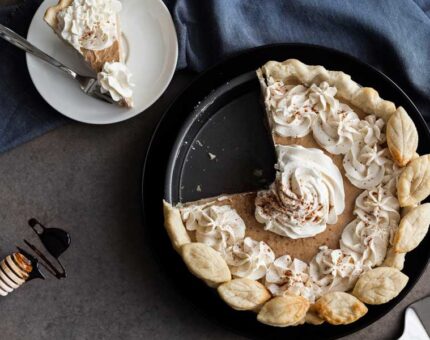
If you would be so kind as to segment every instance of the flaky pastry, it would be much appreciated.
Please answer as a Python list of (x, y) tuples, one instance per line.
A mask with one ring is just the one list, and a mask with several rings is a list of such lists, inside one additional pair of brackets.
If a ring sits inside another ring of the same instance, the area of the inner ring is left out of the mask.
[(430, 195), (430, 155), (424, 155), (411, 161), (405, 168), (400, 175), (397, 187), (397, 193), (399, 201), (401, 207), (412, 206), (420, 202)]
[(300, 296), (285, 296), (281, 297), (275, 297), (264, 304), (257, 316), (258, 321), (271, 326), (279, 327), (294, 326), (304, 323), (307, 310), (309, 309), (310, 304), (308, 300)]
[(430, 203), (426, 203), (413, 208), (401, 219), (399, 227), (394, 237), (394, 251), (400, 253), (406, 253), (416, 248), (426, 235), (428, 231), (430, 222)]
[(358, 280), (353, 290), (352, 294), (365, 303), (374, 305), (386, 303), (396, 297), (406, 285), (408, 281), (408, 277), (396, 268), (390, 267), (378, 267), (363, 273)]
[(415, 155), (418, 145), (418, 133), (413, 121), (402, 107), (399, 107), (396, 111), (390, 118), (387, 123), (386, 134), (388, 147), (394, 161), (400, 166), (405, 166)]
[(217, 289), (219, 294), (224, 301), (232, 308), (238, 310), (257, 310), (267, 301), (271, 298), (271, 296), (267, 289), (260, 282), (246, 278), (237, 278), (222, 284)]
[(209, 285), (213, 287), (227, 281), (231, 280), (231, 273), (225, 261), (220, 254), (212, 248), (202, 243), (189, 243), (181, 246), (181, 254), (184, 261), (191, 273), (203, 280)]
[(366, 314), (368, 310), (366, 306), (362, 302), (352, 295), (344, 292), (332, 292), (324, 295), (315, 302), (315, 309), (320, 317), (329, 323), (334, 325), (347, 324), (354, 322)]

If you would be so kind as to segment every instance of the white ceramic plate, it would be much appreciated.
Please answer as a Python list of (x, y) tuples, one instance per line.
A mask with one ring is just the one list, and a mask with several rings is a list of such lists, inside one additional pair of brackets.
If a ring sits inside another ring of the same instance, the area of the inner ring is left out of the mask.
[[(36, 88), (43, 98), (55, 109), (66, 116), (78, 121), (95, 124), (106, 124), (118, 122), (128, 119), (142, 112), (157, 100), (165, 90), (172, 79), (177, 64), (178, 49), (176, 33), (172, 19), (169, 12), (161, 0), (122, 0), (123, 9), (120, 14), (121, 28), (129, 44), (128, 58), (126, 63), (133, 75), (134, 91), (134, 106), (131, 110), (106, 103), (85, 95), (80, 89), (76, 81), (70, 78), (65, 74), (33, 56), (27, 54), (27, 64), (31, 78)], [(42, 50), (66, 65), (84, 74), (88, 74), (88, 68), (75, 50), (68, 46), (58, 38), (52, 30), (43, 20), (43, 15), (48, 7), (58, 2), (54, 0), (45, 0), (36, 12), (30, 26), (27, 39)]]

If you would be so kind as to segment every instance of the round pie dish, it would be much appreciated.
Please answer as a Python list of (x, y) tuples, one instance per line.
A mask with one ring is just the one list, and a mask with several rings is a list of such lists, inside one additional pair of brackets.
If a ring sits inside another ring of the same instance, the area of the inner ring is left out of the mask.
[[(402, 105), (412, 118), (419, 131), (421, 145), (428, 137), (428, 131), (421, 129), (419, 114), (407, 97), (387, 78), (373, 69), (341, 53), (319, 47), (304, 45), (278, 45), (256, 49), (228, 60), (209, 71), (198, 80), (201, 90), (205, 91), (202, 79), (215, 91), (197, 94), (193, 106), (185, 107), (183, 101), (176, 114), (188, 118), (183, 124), (175, 143), (166, 146), (166, 150), (171, 150), (171, 155), (165, 176), (165, 198), (172, 203), (192, 201), (204, 197), (209, 197), (224, 193), (246, 192), (261, 189), (261, 179), (269, 185), (273, 180), (273, 145), (268, 141), (266, 129), (259, 118), (264, 116), (259, 99), (259, 86), (256, 76), (252, 76), (249, 71), (257, 69), (268, 60), (281, 60), (296, 58), (308, 64), (324, 65), (328, 69), (341, 70), (351, 75), (353, 79), (359, 83), (376, 88), (384, 99), (395, 99), (396, 105)], [(207, 313), (245, 335), (256, 337), (269, 335), (275, 337), (301, 335), (329, 337), (338, 337), (363, 327), (372, 322), (389, 310), (405, 293), (419, 276), (418, 272), (413, 273), (417, 262), (427, 262), (428, 254), (419, 259), (414, 256), (423, 246), (419, 246), (408, 255), (404, 271), (411, 279), (405, 289), (395, 298), (385, 305), (369, 307), (369, 312), (355, 323), (343, 326), (333, 326), (325, 324), (317, 327), (308, 325), (279, 329), (257, 324), (253, 313), (228, 311), (214, 301), (216, 294), (210, 293), (207, 288), (199, 290), (195, 284), (189, 295), (191, 300), (198, 301), (192, 294), (211, 302), (205, 308)], [(261, 170), (264, 176), (255, 176), (255, 169)], [(199, 149), (194, 143), (197, 139), (204, 146)], [(426, 154), (425, 150), (419, 148), (419, 154)], [(178, 100), (187, 97), (187, 90)], [(144, 186), (144, 198), (149, 187)], [(149, 169), (144, 173), (144, 184)], [(243, 110), (243, 114), (230, 114)], [(162, 129), (165, 118), (158, 128)], [(177, 106), (175, 104), (165, 117)], [(157, 144), (157, 133), (153, 142)], [(228, 153), (221, 152), (228, 147)], [(230, 175), (219, 177), (220, 173)], [(144, 200), (145, 210), (148, 203)], [(407, 266), (412, 260), (413, 266)], [(188, 286), (190, 282), (184, 277)], [(422, 243), (428, 242), (426, 237)], [(195, 106), (201, 101), (201, 105)]]

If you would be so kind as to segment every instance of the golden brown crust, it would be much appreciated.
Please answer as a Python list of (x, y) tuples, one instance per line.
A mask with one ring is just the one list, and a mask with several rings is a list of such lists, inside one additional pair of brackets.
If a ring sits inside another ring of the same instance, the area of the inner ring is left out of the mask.
[(386, 133), (388, 147), (393, 159), (396, 163), (398, 165), (402, 167), (408, 164), (410, 160), (414, 158), (415, 156), (418, 144), (418, 133), (415, 124), (403, 108), (399, 107), (389, 120), (387, 124)]
[(411, 251), (416, 248), (426, 235), (428, 231), (430, 222), (430, 203), (427, 203), (420, 205), (413, 208), (401, 219), (398, 230), (396, 232), (393, 242), (394, 251), (398, 253), (405, 253)]
[(396, 268), (390, 267), (378, 267), (365, 272), (360, 276), (353, 290), (352, 294), (365, 303), (373, 305), (382, 304), (394, 299), (406, 285), (408, 281), (408, 277)]
[(315, 309), (320, 317), (329, 323), (334, 325), (347, 324), (354, 322), (366, 314), (368, 310), (366, 306), (362, 302), (352, 295), (344, 292), (332, 292), (324, 295), (315, 302)]
[(221, 298), (232, 308), (236, 310), (257, 310), (267, 301), (271, 298), (271, 296), (267, 289), (260, 282), (246, 278), (237, 278), (222, 284), (217, 289), (217, 290)]
[(44, 18), (45, 22), (55, 31), (57, 30), (57, 24), (58, 26), (57, 18), (57, 14), (62, 10), (72, 4), (73, 0), (59, 0), (57, 4), (48, 8), (45, 13)]
[(310, 304), (308, 300), (300, 296), (285, 296), (281, 297), (275, 297), (264, 304), (257, 316), (257, 320), (264, 324), (277, 327), (285, 327), (298, 325), (304, 323), (305, 317)]
[(218, 286), (220, 284), (231, 280), (231, 274), (227, 264), (219, 252), (216, 251), (207, 245), (202, 243), (189, 243), (181, 246), (181, 255), (189, 271), (197, 277), (205, 281), (209, 286), (214, 287)]
[(337, 96), (349, 102), (368, 114), (373, 114), (387, 121), (396, 110), (394, 103), (381, 99), (377, 91), (372, 88), (362, 87), (352, 80), (350, 76), (340, 71), (330, 71), (319, 65), (307, 65), (295, 59), (289, 59), (282, 62), (270, 61), (257, 70), (257, 74), (264, 93), (267, 85), (265, 79), (272, 78), (276, 81), (282, 81), (285, 83), (299, 83), (309, 85), (314, 83), (318, 84), (324, 80), (337, 88)]
[(424, 155), (411, 161), (400, 174), (397, 186), (397, 193), (400, 205), (402, 207), (415, 205), (423, 200), (430, 195), (430, 155)]
[(191, 240), (182, 221), (179, 209), (175, 208), (170, 204), (164, 200), (163, 202), (164, 225), (170, 239), (175, 250), (178, 252), (183, 245), (191, 242)]
[(406, 253), (399, 253), (395, 252), (393, 247), (389, 247), (387, 253), (386, 257), (383, 262), (382, 266), (391, 267), (401, 270), (403, 269), (405, 260)]
[(305, 321), (306, 323), (314, 325), (320, 325), (325, 322), (324, 321), (322, 318), (320, 318), (315, 308), (315, 304), (312, 304), (309, 308), (306, 314)]

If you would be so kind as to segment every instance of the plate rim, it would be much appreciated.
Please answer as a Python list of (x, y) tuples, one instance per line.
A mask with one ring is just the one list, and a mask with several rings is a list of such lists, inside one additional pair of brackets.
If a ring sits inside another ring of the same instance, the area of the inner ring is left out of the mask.
[[(329, 47), (314, 44), (300, 43), (276, 43), (264, 45), (243, 50), (230, 55), (218, 62), (201, 73), (177, 95), (161, 116), (148, 143), (146, 150), (142, 169), (141, 188), (141, 207), (142, 211), (143, 227), (147, 229), (146, 225), (149, 219), (145, 207), (145, 174), (147, 173), (149, 160), (158, 134), (169, 113), (180, 100), (189, 90), (203, 79), (230, 61), (247, 55), (251, 55), (253, 52), (265, 49), (286, 47), (287, 48), (302, 47), (322, 49), (328, 52), (337, 54), (343, 58), (347, 58), (351, 61), (369, 69), (372, 73), (376, 73), (395, 88), (395, 90), (402, 94), (404, 98), (413, 109), (415, 118), (424, 126), (423, 131), (430, 140), (430, 130), (417, 106), (400, 86), (384, 73), (373, 66), (345, 52)], [(421, 278), (427, 268), (430, 261), (430, 255), (423, 262), (422, 270), (416, 276), (409, 280), (409, 283), (392, 302), (393, 304), (391, 308), (380, 311), (378, 315), (374, 316), (365, 324), (353, 324), (351, 329), (338, 332), (334, 337), (328, 337), (333, 339), (353, 334), (370, 326), (390, 312), (407, 296)], [(170, 147), (169, 161), (165, 166), (165, 175), (172, 172), (172, 165), (170, 161), (171, 155), (180, 136), (176, 135), (173, 143)], [(211, 320), (226, 329), (228, 329), (238, 335), (244, 336), (244, 334), (216, 320)], [(192, 301), (187, 301), (193, 305), (194, 309), (202, 310)], [(164, 178), (163, 187), (165, 189), (166, 178)], [(165, 198), (165, 190), (163, 190), (163, 198)], [(184, 129), (181, 125), (179, 130)], [(208, 317), (205, 313), (203, 317)], [(189, 115), (193, 114), (190, 111)]]
[[(44, 101), (56, 111), (62, 115), (75, 121), (92, 125), (108, 125), (122, 122), (137, 116), (141, 114), (150, 108), (164, 93), (170, 84), (176, 71), (177, 63), (178, 63), (179, 51), (178, 40), (176, 28), (174, 24), (172, 16), (165, 3), (161, 0), (152, 0), (160, 6), (160, 8), (166, 16), (168, 18), (169, 24), (168, 30), (172, 36), (173, 45), (173, 63), (171, 63), (169, 71), (165, 83), (161, 86), (157, 94), (153, 96), (151, 100), (148, 101), (143, 109), (132, 114), (127, 114), (127, 111), (124, 112), (124, 115), (118, 114), (117, 118), (107, 119), (102, 118), (98, 120), (88, 119), (84, 117), (77, 117), (72, 114), (64, 113), (50, 103), (43, 94), (34, 78), (36, 76), (29, 65), (29, 61), (32, 56), (26, 52), (26, 66), (32, 82), (37, 91)], [(34, 22), (38, 19), (36, 15), (40, 8), (44, 5), (47, 0), (43, 0), (37, 8), (32, 18), (26, 35), (27, 40), (30, 32), (34, 26)], [(144, 7), (146, 2), (141, 2)]]

